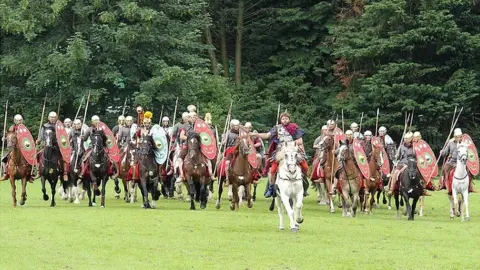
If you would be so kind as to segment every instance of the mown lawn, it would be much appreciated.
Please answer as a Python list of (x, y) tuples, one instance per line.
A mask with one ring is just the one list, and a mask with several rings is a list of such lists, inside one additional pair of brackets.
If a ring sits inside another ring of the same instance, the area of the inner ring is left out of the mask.
[[(330, 215), (326, 207), (316, 204), (314, 190), (306, 200), (304, 211), (305, 221), (298, 234), (278, 230), (278, 212), (268, 212), (269, 201), (260, 198), (251, 210), (243, 206), (239, 212), (229, 211), (227, 199), (223, 201), (222, 209), (217, 210), (211, 200), (206, 210), (190, 211), (187, 202), (161, 199), (156, 210), (145, 210), (140, 208), (140, 203), (128, 204), (113, 198), (113, 181), (108, 186), (106, 208), (88, 208), (85, 199), (79, 206), (58, 200), (56, 208), (50, 208), (49, 203), (42, 200), (39, 180), (28, 186), (28, 199), (25, 206), (12, 208), (10, 183), (0, 181), (0, 269), (141, 269), (146, 267), (160, 269), (480, 269), (480, 196), (474, 193), (470, 198), (471, 221), (463, 223), (458, 219), (451, 221), (448, 215), (448, 200), (444, 192), (437, 192), (426, 200), (425, 217), (416, 217), (416, 221), (395, 220), (395, 210), (387, 210), (385, 205), (375, 210), (373, 215), (360, 214), (355, 218), (342, 218), (340, 211)], [(17, 195), (21, 192), (17, 184)]]

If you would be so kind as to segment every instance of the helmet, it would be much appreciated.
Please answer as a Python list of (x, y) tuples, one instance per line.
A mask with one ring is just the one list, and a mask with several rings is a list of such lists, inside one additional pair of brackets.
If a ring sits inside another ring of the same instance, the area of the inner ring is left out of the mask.
[(169, 120), (170, 119), (166, 116), (162, 118), (162, 122), (168, 122)]
[(96, 122), (100, 121), (100, 120), (99, 116), (95, 115), (93, 116), (92, 116), (91, 120), (92, 122)]
[(51, 111), (50, 113), (49, 111), (48, 118), (56, 118), (57, 117), (57, 113), (53, 111)]
[(285, 112), (281, 114), (280, 115), (280, 119), (284, 117), (286, 117), (290, 119), (291, 117), (289, 113)]
[(71, 123), (72, 122), (70, 118), (65, 118), (64, 121), (64, 123)]
[(353, 122), (350, 126), (351, 129), (358, 129), (359, 125), (355, 122)]
[(125, 119), (126, 118), (122, 115), (118, 117), (118, 121), (124, 121)]
[(83, 122), (79, 119), (75, 119), (73, 122), (74, 125), (79, 125), (77, 124), (81, 125), (82, 123)]
[(322, 130), (327, 130), (328, 129), (327, 125), (323, 125), (321, 129)]
[(360, 137), (360, 133), (357, 131), (355, 131), (353, 135), (354, 138), (359, 138)]
[(189, 117), (189, 112), (185, 112), (183, 113), (182, 114), (182, 119), (184, 119), (184, 120)]
[(249, 128), (253, 127), (251, 123), (252, 122), (246, 122), (244, 126), (245, 128)]
[(194, 105), (190, 105), (187, 107), (187, 111), (190, 112), (196, 112), (196, 106)]
[(411, 132), (409, 132), (405, 134), (404, 137), (405, 140), (411, 140), (413, 137), (413, 133)]
[(14, 121), (18, 121), (23, 120), (23, 117), (19, 114), (18, 114), (14, 116)]
[(143, 108), (140, 106), (139, 105), (136, 109), (137, 113), (142, 113), (143, 112)]
[(364, 136), (372, 136), (372, 132), (368, 130), (364, 132)]
[(413, 137), (416, 137), (421, 138), (422, 137), (420, 132), (418, 131), (417, 131), (413, 133)]
[(455, 137), (458, 136), (462, 136), (463, 134), (461, 129), (460, 128), (456, 128), (454, 131), (454, 135)]
[(381, 126), (378, 131), (379, 131), (380, 136), (381, 135), (385, 135), (387, 132), (387, 131), (386, 127), (382, 126)]
[(231, 126), (238, 126), (240, 124), (239, 120), (235, 119), (232, 119), (230, 123)]
[(353, 135), (353, 131), (351, 130), (347, 130), (345, 133), (345, 135)]
[(332, 119), (331, 119), (327, 121), (327, 125), (335, 124), (335, 121)]
[(125, 119), (125, 121), (133, 121), (133, 117), (131, 116), (127, 116)]

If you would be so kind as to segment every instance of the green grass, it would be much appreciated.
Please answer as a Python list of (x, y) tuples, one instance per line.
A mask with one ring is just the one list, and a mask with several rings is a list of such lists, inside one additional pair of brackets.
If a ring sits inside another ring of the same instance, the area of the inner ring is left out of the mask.
[[(244, 206), (237, 213), (228, 209), (228, 201), (224, 199), (221, 210), (215, 209), (214, 202), (210, 201), (206, 210), (190, 211), (188, 203), (161, 199), (157, 210), (145, 210), (140, 208), (140, 203), (128, 204), (113, 198), (113, 182), (108, 183), (106, 209), (98, 207), (88, 208), (85, 199), (79, 206), (58, 200), (56, 208), (50, 208), (49, 203), (42, 200), (39, 180), (28, 186), (28, 199), (25, 206), (12, 208), (10, 183), (0, 181), (0, 269), (139, 269), (149, 267), (159, 269), (478, 269), (480, 252), (480, 197), (477, 193), (470, 196), (471, 221), (463, 223), (458, 219), (450, 222), (448, 212), (448, 199), (442, 190), (427, 198), (424, 217), (417, 217), (412, 223), (402, 216), (401, 220), (395, 220), (395, 212), (382, 205), (382, 209), (375, 209), (373, 215), (360, 214), (355, 218), (342, 218), (340, 211), (330, 215), (327, 208), (316, 204), (313, 189), (305, 202), (304, 212), (305, 220), (298, 234), (278, 230), (278, 212), (268, 212), (269, 201), (260, 198), (251, 210)], [(17, 195), (21, 192), (17, 184)]]

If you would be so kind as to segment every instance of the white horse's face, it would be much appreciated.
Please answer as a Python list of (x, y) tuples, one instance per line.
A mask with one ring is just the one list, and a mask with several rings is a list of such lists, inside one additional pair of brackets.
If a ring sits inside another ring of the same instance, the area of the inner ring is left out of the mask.
[(457, 157), (462, 163), (466, 164), (468, 157), (468, 149), (466, 145), (462, 144), (460, 144), (457, 148), (458, 155)]
[(298, 153), (296, 149), (286, 149), (285, 154), (284, 160), (288, 170), (292, 174), (296, 172), (297, 162), (297, 155)]

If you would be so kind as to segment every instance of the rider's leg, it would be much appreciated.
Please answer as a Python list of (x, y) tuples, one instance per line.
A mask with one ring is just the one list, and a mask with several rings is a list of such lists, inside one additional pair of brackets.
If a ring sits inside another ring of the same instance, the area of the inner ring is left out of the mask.
[(276, 178), (276, 174), (278, 169), (278, 163), (277, 161), (273, 161), (271, 165), (269, 176), (268, 188), (264, 195), (265, 195), (266, 198), (268, 198), (274, 195), (275, 190), (274, 187)]

